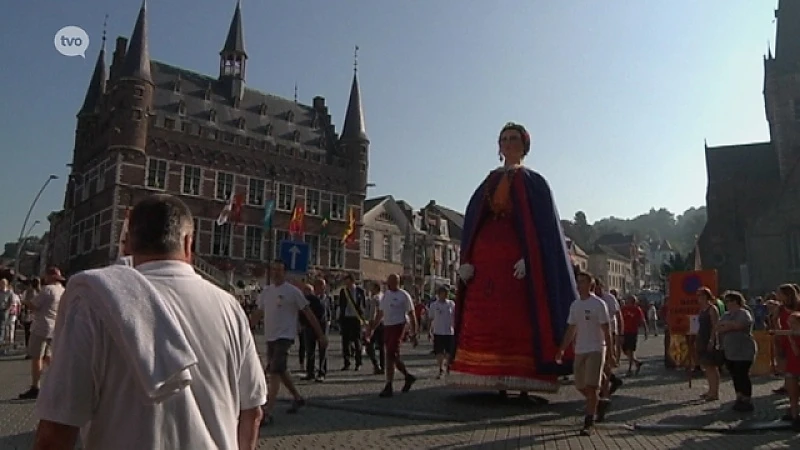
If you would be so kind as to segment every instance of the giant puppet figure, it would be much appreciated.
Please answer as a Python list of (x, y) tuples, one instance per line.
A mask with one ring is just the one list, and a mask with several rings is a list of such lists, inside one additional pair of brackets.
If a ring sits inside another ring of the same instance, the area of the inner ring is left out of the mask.
[(557, 211), (548, 184), (540, 174), (522, 165), (522, 160), (530, 151), (530, 137), (523, 125), (508, 123), (502, 129), (499, 138), (499, 153), (503, 166), (492, 171), (474, 193), (467, 207), (462, 236), (460, 279), (456, 303), (456, 347), (447, 382), (456, 386), (527, 392), (554, 392), (558, 390), (558, 377), (572, 372), (572, 357), (568, 355), (561, 364), (556, 363), (555, 357), (565, 333), (570, 305), (577, 296), (574, 274)]

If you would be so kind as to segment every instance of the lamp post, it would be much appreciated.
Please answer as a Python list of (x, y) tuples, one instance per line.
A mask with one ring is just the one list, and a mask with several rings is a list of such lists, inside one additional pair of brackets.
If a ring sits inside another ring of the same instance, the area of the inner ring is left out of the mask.
[(272, 262), (275, 258), (275, 251), (273, 247), (274, 219), (277, 209), (277, 203), (278, 199), (276, 185), (277, 172), (274, 167), (269, 168), (270, 184), (272, 195), (273, 206), (272, 215), (269, 219), (269, 224), (267, 232), (267, 249), (269, 253), (268, 264), (266, 275), (266, 284), (271, 285), (271, 270)]
[(35, 206), (45, 189), (51, 181), (58, 179), (58, 176), (51, 174), (42, 186), (34, 198), (30, 206), (23, 222), (18, 240), (18, 247), (15, 262), (13, 281), (17, 280), (18, 276), (20, 261), (19, 261), (23, 244), (23, 240), (28, 222)]

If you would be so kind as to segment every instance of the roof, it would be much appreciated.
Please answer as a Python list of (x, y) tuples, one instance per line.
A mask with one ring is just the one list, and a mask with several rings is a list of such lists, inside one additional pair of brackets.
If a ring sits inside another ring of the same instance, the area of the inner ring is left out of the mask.
[(634, 243), (634, 236), (620, 233), (608, 233), (603, 235), (602, 235), (597, 239), (595, 243), (599, 245), (613, 246), (622, 245), (628, 245)]
[(152, 81), (149, 61), (150, 61), (147, 32), (146, 7), (146, 2), (143, 2), (139, 12), (124, 60), (120, 76), (137, 78), (146, 81)]
[(460, 241), (462, 238), (462, 234), (464, 223), (464, 215), (456, 211), (434, 203), (431, 203), (427, 206), (433, 208), (448, 222), (448, 233), (451, 238)]
[(247, 56), (245, 51), (242, 25), (241, 10), (241, 2), (238, 0), (230, 26), (226, 40), (222, 50), (220, 54), (239, 54)]
[(770, 141), (748, 144), (711, 147), (705, 149), (707, 172), (709, 183), (733, 181), (739, 179), (762, 179), (779, 178), (779, 169), (777, 155)]
[[(213, 77), (170, 65), (162, 62), (151, 61), (151, 69), (155, 86), (152, 108), (177, 117), (181, 101), (185, 107), (185, 117), (200, 123), (222, 130), (239, 133), (261, 139), (281, 139), (293, 141), (295, 131), (299, 132), (299, 142), (307, 149), (325, 149), (323, 129), (315, 127), (316, 112), (312, 107), (246, 87), (238, 107), (234, 107), (224, 90), (224, 83)], [(214, 124), (209, 121), (210, 113), (213, 109), (217, 117)], [(244, 119), (244, 128), (240, 130), (238, 124), (240, 118)], [(210, 91), (210, 100), (205, 100), (206, 91)], [(177, 82), (181, 86), (178, 93), (175, 88)], [(263, 106), (265, 114), (261, 114)]]
[(383, 202), (392, 197), (389, 195), (386, 195), (378, 197), (365, 200), (363, 206), (363, 213), (365, 214), (373, 209), (379, 205)]
[(593, 249), (590, 253), (593, 254), (603, 254), (618, 260), (621, 260), (626, 262), (630, 262), (629, 258), (621, 254), (609, 246), (596, 244)]
[(364, 142), (368, 142), (368, 139), (365, 128), (363, 109), (361, 99), (360, 89), (358, 81), (357, 72), (354, 72), (349, 100), (343, 125), (341, 135), (341, 140), (347, 140)]

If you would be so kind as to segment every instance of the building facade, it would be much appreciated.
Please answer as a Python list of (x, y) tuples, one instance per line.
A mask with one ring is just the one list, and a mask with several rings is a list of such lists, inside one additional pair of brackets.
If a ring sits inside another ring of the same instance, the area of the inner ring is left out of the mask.
[(364, 201), (364, 210), (362, 240), (361, 248), (362, 252), (362, 279), (366, 281), (383, 283), (390, 274), (404, 275), (404, 251), (406, 234), (411, 230), (406, 229), (412, 225), (392, 196), (383, 196)]
[[(240, 274), (262, 275), (266, 261), (277, 258), (279, 241), (286, 238), (289, 218), (295, 205), (305, 206), (305, 241), (310, 244), (313, 270), (334, 273), (360, 271), (360, 243), (345, 247), (341, 243), (351, 209), (360, 223), (367, 182), (369, 143), (365, 130), (358, 79), (354, 72), (347, 111), (341, 133), (337, 133), (323, 97), (315, 97), (310, 106), (255, 90), (245, 84), (248, 55), (245, 49), (241, 8), (237, 6), (219, 57), (219, 74), (211, 77), (150, 59), (145, 6), (140, 9), (130, 41), (119, 36), (107, 70), (104, 43), (78, 116), (74, 151), (63, 210), (50, 215), (53, 240), (50, 260), (71, 272), (105, 265), (117, 258), (120, 233), (127, 208), (152, 193), (167, 193), (181, 197), (195, 215), (195, 253), (219, 269)], [(240, 221), (217, 226), (216, 220), (229, 198), (238, 194), (245, 196)], [(274, 198), (277, 207), (270, 229), (262, 226), (266, 202)], [(322, 222), (326, 216), (331, 221), (324, 233)]]
[(573, 266), (575, 266), (581, 271), (589, 271), (589, 255), (579, 246), (572, 239), (567, 237), (566, 242), (569, 256)]
[(634, 293), (633, 263), (629, 256), (622, 254), (610, 247), (603, 245), (595, 245), (593, 249), (589, 252), (589, 271), (604, 282), (609, 290), (614, 289), (620, 294)]
[(708, 221), (699, 239), (700, 257), (703, 269), (717, 269), (720, 289), (738, 289), (755, 296), (774, 289), (781, 283), (800, 282), (800, 1), (781, 0), (776, 11), (775, 53), (770, 48), (764, 58), (765, 75), (763, 88), (766, 115), (771, 139), (767, 142), (705, 148), (708, 183), (706, 194)]

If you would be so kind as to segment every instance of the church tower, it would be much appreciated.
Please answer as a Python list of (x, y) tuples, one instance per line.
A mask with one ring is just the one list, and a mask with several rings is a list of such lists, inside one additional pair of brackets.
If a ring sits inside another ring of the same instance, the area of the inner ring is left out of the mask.
[(112, 90), (110, 94), (110, 127), (109, 150), (122, 149), (144, 152), (146, 147), (149, 112), (152, 104), (154, 86), (151, 75), (147, 33), (146, 8), (146, 0), (143, 0), (130, 41), (126, 50), (124, 40), (118, 40), (112, 68)]
[(349, 187), (350, 191), (365, 194), (367, 182), (369, 146), (370, 142), (366, 133), (358, 76), (357, 55), (358, 47), (356, 47), (356, 60), (354, 64), (354, 71), (348, 104), (339, 143), (340, 148), (349, 162), (349, 179), (351, 183)]
[(245, 70), (247, 55), (244, 46), (244, 38), (241, 13), (241, 6), (239, 1), (237, 3), (226, 40), (220, 54), (219, 79), (222, 85), (223, 93), (231, 100), (233, 105), (237, 107), (244, 94)]
[(775, 14), (777, 26), (774, 57), (769, 49), (765, 59), (765, 73), (764, 90), (766, 114), (769, 125), (771, 138), (777, 157), (781, 179), (785, 181), (800, 162), (800, 1), (792, 0), (780, 0)]

